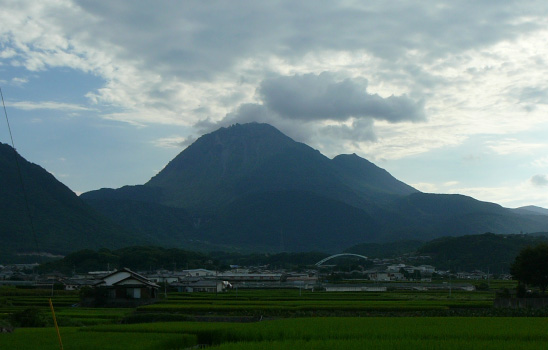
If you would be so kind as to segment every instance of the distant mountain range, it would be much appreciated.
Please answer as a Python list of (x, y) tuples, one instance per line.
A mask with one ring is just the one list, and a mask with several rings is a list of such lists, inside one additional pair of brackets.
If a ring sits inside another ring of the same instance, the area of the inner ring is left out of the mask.
[[(223, 128), (201, 137), (177, 156), (159, 173), (144, 185), (124, 187), (116, 190), (103, 189), (86, 193), (80, 196), (98, 210), (127, 227), (155, 236), (159, 236), (158, 227), (165, 227), (160, 234), (167, 239), (173, 238), (182, 244), (200, 244), (204, 246), (269, 251), (338, 251), (358, 243), (403, 240), (426, 240), (451, 235), (477, 234), (486, 232), (511, 233), (545, 231), (548, 226), (548, 215), (507, 209), (496, 204), (483, 202), (461, 195), (444, 195), (423, 193), (396, 179), (383, 169), (356, 155), (339, 155), (331, 160), (309, 146), (293, 140), (268, 124), (251, 123)], [(147, 215), (145, 224), (142, 215), (132, 215), (146, 204), (153, 215)], [(181, 210), (176, 220), (169, 219), (168, 208), (172, 211), (176, 208)]]
[[(34, 213), (42, 246), (48, 251), (65, 252), (83, 248), (110, 247), (148, 243), (187, 249), (273, 252), (278, 251), (314, 251), (337, 252), (357, 244), (406, 240), (424, 241), (449, 235), (456, 236), (488, 232), (509, 233), (548, 231), (548, 215), (539, 208), (509, 209), (461, 195), (444, 195), (423, 193), (396, 179), (386, 171), (356, 155), (339, 155), (331, 160), (309, 146), (294, 141), (270, 125), (251, 123), (223, 128), (201, 137), (177, 156), (160, 172), (145, 184), (114, 189), (102, 189), (85, 193), (78, 197), (44, 170), (21, 159)], [(10, 224), (0, 229), (0, 237), (12, 251), (35, 251), (29, 235), (13, 158), (14, 150), (2, 144), (0, 156), (0, 181), (8, 185), (2, 186), (1, 201), (3, 221)]]

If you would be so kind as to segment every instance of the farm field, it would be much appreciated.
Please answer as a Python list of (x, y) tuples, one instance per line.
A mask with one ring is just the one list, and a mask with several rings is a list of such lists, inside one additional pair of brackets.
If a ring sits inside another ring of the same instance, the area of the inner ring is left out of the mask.
[[(188, 322), (153, 323), (125, 325), (116, 324), (77, 328), (71, 327), (61, 329), (65, 349), (183, 349), (199, 344), (210, 346), (214, 349), (399, 349), (403, 346), (407, 349), (528, 349), (542, 348), (548, 341), (546, 330), (548, 322), (545, 318), (445, 317), (393, 317), (335, 318), (303, 318), (283, 319), (250, 323), (210, 323)], [(54, 328), (21, 328), (10, 334), (0, 334), (0, 347), (4, 349), (59, 349)]]
[[(495, 291), (456, 292), (408, 291), (336, 293), (292, 290), (242, 290), (219, 294), (191, 293), (169, 293), (155, 304), (136, 308), (78, 308), (78, 293), (55, 292), (53, 299), (65, 349), (185, 349), (198, 345), (221, 349), (396, 349), (404, 347), (408, 349), (521, 349), (540, 348), (548, 342), (548, 319), (541, 317), (493, 317), (498, 316), (544, 316), (545, 313), (517, 312), (492, 308)], [(40, 311), (47, 327), (34, 328), (30, 327), (16, 328), (13, 333), (0, 334), (0, 349), (60, 349), (47, 302), (51, 292), (0, 288), (0, 322), (8, 320), (10, 315), (30, 308)]]
[(365, 316), (371, 313), (396, 312), (398, 313), (436, 311), (466, 309), (487, 309), (492, 307), (494, 294), (490, 292), (455, 292), (450, 296), (445, 292), (324, 292), (317, 292), (290, 290), (248, 291), (243, 291), (226, 293), (217, 295), (177, 293), (170, 294), (167, 298), (158, 303), (137, 308), (136, 313), (162, 313), (196, 315), (202, 315), (206, 313), (212, 315), (235, 315), (285, 317), (314, 316), (334, 316), (338, 315), (351, 316)]

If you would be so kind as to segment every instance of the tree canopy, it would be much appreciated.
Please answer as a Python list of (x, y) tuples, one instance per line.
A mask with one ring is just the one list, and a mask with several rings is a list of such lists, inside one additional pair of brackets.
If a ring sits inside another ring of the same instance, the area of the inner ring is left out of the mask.
[(511, 267), (511, 272), (514, 278), (518, 280), (521, 283), (532, 286), (538, 286), (543, 294), (548, 286), (548, 244), (544, 243), (541, 243), (533, 247), (526, 247), (519, 253)]

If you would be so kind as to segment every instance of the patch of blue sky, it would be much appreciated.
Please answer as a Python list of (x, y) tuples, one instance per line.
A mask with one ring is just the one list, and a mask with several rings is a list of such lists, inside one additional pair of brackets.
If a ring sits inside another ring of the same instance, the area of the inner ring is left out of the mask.
[(4, 93), (6, 100), (14, 102), (20, 101), (43, 102), (50, 101), (84, 106), (89, 105), (90, 101), (86, 96), (87, 93), (95, 91), (103, 85), (104, 81), (101, 77), (88, 73), (68, 68), (52, 68), (42, 71), (29, 71), (21, 67), (12, 67), (8, 69), (2, 69), (2, 79), (5, 83)]
[[(450, 146), (434, 149), (424, 153), (397, 160), (390, 161), (382, 165), (395, 177), (409, 184), (425, 183), (434, 185), (441, 190), (447, 187), (448, 183), (457, 182), (453, 186), (468, 187), (496, 186), (504, 183), (525, 181), (534, 174), (531, 165), (535, 158), (537, 153), (532, 151), (523, 151), (513, 150), (511, 144), (508, 145), (509, 149), (504, 152), (495, 149), (500, 143), (500, 135), (476, 135), (470, 137), (462, 143), (456, 146)], [(521, 135), (508, 135), (509, 142), (521, 139)], [(510, 166), (513, 171), (508, 171)]]
[[(125, 185), (143, 184), (159, 171), (184, 148), (162, 148), (153, 146), (154, 141), (170, 131), (174, 132), (173, 126), (157, 126), (137, 127), (121, 122), (101, 119), (91, 113), (84, 113), (77, 117), (58, 117), (58, 112), (50, 110), (17, 111), (17, 114), (26, 114), (24, 125), (18, 119), (13, 123), (12, 128), (16, 136), (16, 145), (19, 152), (28, 160), (39, 164), (74, 191), (79, 193), (104, 187), (121, 187)], [(25, 130), (23, 135), (18, 134), (19, 130)]]

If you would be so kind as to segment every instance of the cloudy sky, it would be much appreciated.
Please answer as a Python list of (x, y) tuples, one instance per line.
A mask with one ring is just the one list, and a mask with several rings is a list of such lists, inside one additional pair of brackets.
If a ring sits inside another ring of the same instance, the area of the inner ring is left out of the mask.
[[(440, 193), (459, 193), (511, 207), (533, 204), (548, 207), (548, 7), (546, 1), (222, 1), (0, 0), (0, 82), (18, 152), (46, 169), (77, 193), (100, 188), (144, 183), (198, 136), (229, 124), (256, 121), (270, 123), (294, 139), (308, 144), (330, 157), (343, 153), (357, 153), (422, 191)], [(0, 142), (10, 143), (5, 119), (0, 124)]]

